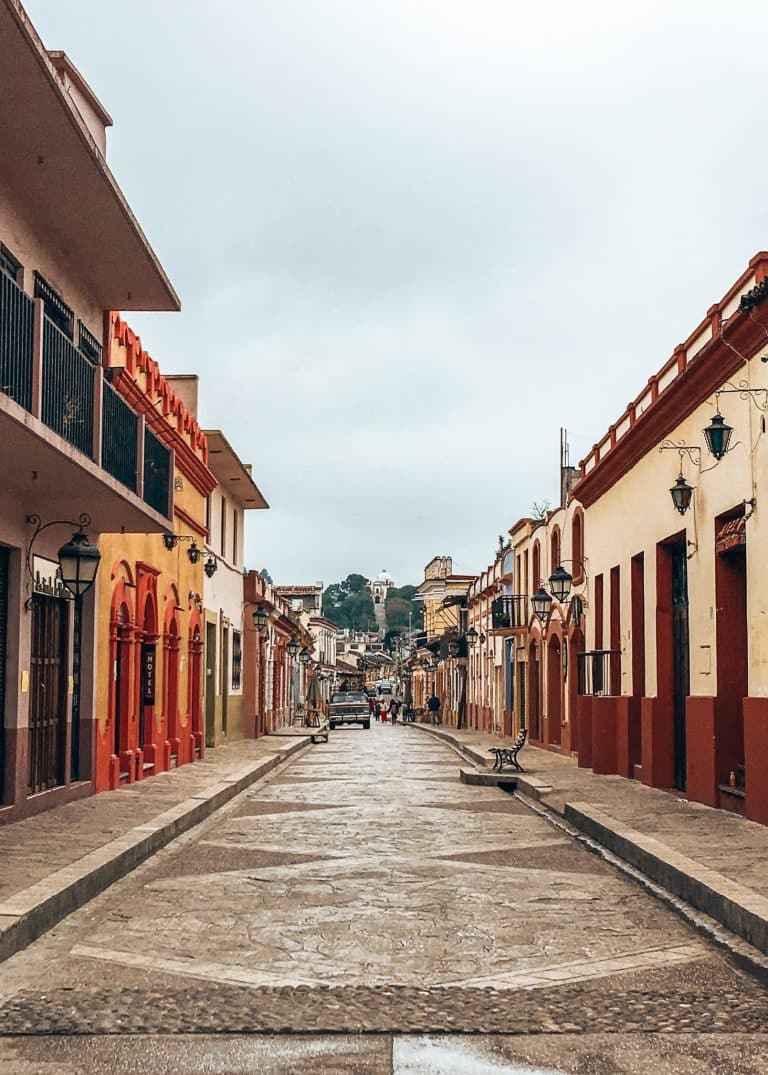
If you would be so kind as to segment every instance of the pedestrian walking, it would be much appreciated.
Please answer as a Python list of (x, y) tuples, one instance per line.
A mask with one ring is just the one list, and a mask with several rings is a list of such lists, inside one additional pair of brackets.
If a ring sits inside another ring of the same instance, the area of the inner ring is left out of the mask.
[(440, 699), (433, 693), (427, 701), (427, 707), (431, 716), (431, 723), (436, 725), (441, 723), (440, 718)]
[(382, 697), (380, 704), (380, 716), (382, 722), (387, 722), (387, 716), (388, 716), (386, 704)]

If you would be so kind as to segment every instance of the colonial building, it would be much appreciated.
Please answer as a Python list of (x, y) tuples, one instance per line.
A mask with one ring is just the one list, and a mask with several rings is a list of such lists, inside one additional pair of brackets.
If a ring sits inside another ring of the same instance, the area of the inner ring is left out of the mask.
[(99, 594), (99, 665), (96, 749), (97, 789), (115, 788), (194, 760), (203, 754), (204, 629), (203, 616), (205, 517), (206, 499), (218, 482), (208, 467), (208, 443), (191, 409), (123, 319), (114, 313), (109, 319), (104, 362), (115, 401), (132, 406), (139, 412), (144, 430), (144, 468), (150, 488), (160, 476), (167, 486), (168, 460), (173, 459), (173, 519), (166, 534), (112, 532), (102, 537), (102, 552), (105, 570)]
[(210, 469), (218, 481), (218, 487), (209, 495), (206, 505), (207, 531), (207, 559), (204, 584), (204, 617), (206, 664), (205, 693), (205, 729), (206, 745), (211, 746), (253, 734), (251, 722), (247, 717), (243, 707), (244, 632), (249, 625), (244, 621), (244, 596), (243, 583), (245, 520), (247, 511), (267, 508), (268, 504), (254, 482), (250, 465), (243, 464), (220, 430), (207, 430)]
[(505, 592), (505, 585), (512, 577), (513, 556), (504, 549), (469, 587), (467, 597), (467, 627), (469, 643), (467, 647), (467, 726), (482, 732), (511, 733), (510, 710), (507, 700), (510, 689), (510, 649), (503, 636), (496, 628), (502, 621), (499, 616), (499, 602)]
[(584, 507), (584, 573), (590, 590), (586, 653), (582, 659), (582, 695), (578, 701), (579, 762), (600, 771), (636, 778), (652, 786), (680, 789), (691, 799), (744, 813), (751, 819), (768, 824), (768, 781), (764, 778), (768, 750), (768, 580), (764, 552), (768, 539), (768, 511), (762, 495), (768, 459), (766, 416), (768, 409), (768, 302), (768, 253), (760, 253), (649, 381), (583, 461), (573, 494)]
[(395, 580), (386, 570), (382, 570), (369, 584), (369, 586), (374, 605), (385, 604), (389, 591), (395, 587)]
[(243, 625), (244, 669), (244, 686), (243, 703), (246, 735), (261, 736), (292, 722), (298, 710), (297, 676), (298, 654), (312, 643), (311, 637), (287, 603), (260, 574), (250, 570), (244, 580), (245, 603)]
[(308, 622), (308, 628), (313, 637), (315, 666), (314, 673), (318, 683), (320, 700), (326, 704), (332, 692), (337, 687), (337, 638), (339, 631), (338, 626), (331, 621), (322, 616), (311, 616)]
[(0, 0), (0, 435), (4, 465), (0, 501), (0, 820), (10, 820), (95, 791), (94, 722), (102, 719), (96, 696), (96, 606), (111, 587), (109, 558), (104, 553), (96, 585), (83, 593), (85, 579), (62, 578), (61, 566), (96, 567), (95, 546), (104, 530), (161, 535), (172, 527), (171, 452), (139, 414), (139, 408), (105, 380), (103, 363), (105, 315), (109, 310), (177, 310), (179, 301), (106, 163), (106, 131), (110, 117), (64, 52), (47, 52), (18, 0)]
[[(441, 698), (443, 717), (450, 723), (463, 725), (466, 705), (466, 644), (463, 639), (467, 592), (477, 576), (454, 574), (451, 556), (436, 556), (424, 568), (424, 579), (417, 589), (414, 599), (423, 602), (424, 616), (423, 645), (416, 650), (410, 661), (411, 687), (411, 700), (414, 708), (423, 709), (431, 693)], [(451, 640), (460, 646), (461, 665), (447, 660), (451, 655)]]
[[(503, 594), (497, 607), (497, 634), (504, 637), (507, 650), (504, 660), (506, 665), (515, 665), (506, 696), (513, 718), (507, 727), (510, 735), (526, 727), (531, 743), (567, 753), (575, 752), (578, 745), (577, 697), (580, 655), (584, 649), (584, 622), (590, 594), (583, 547), (583, 509), (573, 497), (567, 505), (547, 513), (543, 520), (521, 519), (510, 530), (514, 568), (512, 592)], [(570, 577), (570, 589), (567, 597), (557, 588), (558, 569)]]

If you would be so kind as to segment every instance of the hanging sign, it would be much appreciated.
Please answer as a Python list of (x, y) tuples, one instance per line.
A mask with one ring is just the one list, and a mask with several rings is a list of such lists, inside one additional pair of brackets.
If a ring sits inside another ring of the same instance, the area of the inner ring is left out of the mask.
[(142, 647), (142, 700), (144, 706), (154, 705), (155, 697), (156, 648), (154, 644), (144, 644)]

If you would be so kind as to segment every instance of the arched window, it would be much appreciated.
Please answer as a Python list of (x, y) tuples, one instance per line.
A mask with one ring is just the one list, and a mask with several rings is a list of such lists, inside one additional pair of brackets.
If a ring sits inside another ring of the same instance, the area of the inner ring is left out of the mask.
[(561, 550), (560, 531), (558, 527), (555, 527), (551, 536), (551, 544), (550, 573), (554, 572), (561, 563)]
[(584, 567), (583, 563), (584, 555), (584, 549), (583, 514), (580, 508), (574, 514), (572, 522), (571, 545), (572, 549), (571, 553), (571, 557), (573, 561), (572, 573), (574, 582), (579, 583), (583, 581), (584, 575)]
[(537, 541), (533, 544), (532, 563), (532, 593), (537, 592), (541, 586), (541, 552), (539, 542)]

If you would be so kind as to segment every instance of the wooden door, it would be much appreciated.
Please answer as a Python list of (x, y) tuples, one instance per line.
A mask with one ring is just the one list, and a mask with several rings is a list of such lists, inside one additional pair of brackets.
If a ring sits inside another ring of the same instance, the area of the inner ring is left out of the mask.
[(674, 544), (671, 550), (672, 588), (673, 694), (674, 774), (674, 787), (685, 791), (687, 778), (686, 709), (686, 701), (690, 691), (688, 604), (687, 559), (685, 542)]

